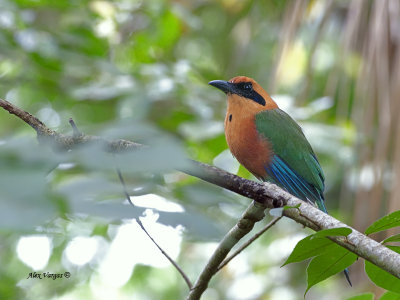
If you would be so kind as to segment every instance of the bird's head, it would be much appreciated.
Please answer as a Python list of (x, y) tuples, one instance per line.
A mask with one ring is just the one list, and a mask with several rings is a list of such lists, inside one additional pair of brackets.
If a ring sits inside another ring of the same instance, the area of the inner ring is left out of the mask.
[(278, 108), (277, 104), (272, 99), (266, 91), (253, 79), (248, 77), (242, 76), (237, 76), (228, 81), (218, 80), (214, 80), (209, 82), (209, 84), (221, 90), (226, 93), (228, 97), (228, 101), (234, 101), (246, 106), (251, 105), (257, 111), (266, 110), (271, 109)]

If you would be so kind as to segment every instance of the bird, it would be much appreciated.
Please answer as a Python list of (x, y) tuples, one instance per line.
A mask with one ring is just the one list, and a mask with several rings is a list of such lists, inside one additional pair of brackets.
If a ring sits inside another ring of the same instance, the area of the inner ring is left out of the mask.
[[(327, 213), (324, 197), (325, 179), (323, 171), (315, 153), (297, 122), (285, 112), (279, 108), (277, 104), (270, 96), (254, 79), (244, 76), (237, 76), (228, 81), (220, 80), (215, 80), (208, 82), (211, 86), (215, 87), (227, 94), (227, 110), (224, 123), (226, 140), (229, 148), (234, 157), (251, 173), (260, 180), (273, 182), (291, 194), (304, 201), (314, 204), (322, 211)], [(347, 268), (345, 274), (348, 281), (351, 285)]]

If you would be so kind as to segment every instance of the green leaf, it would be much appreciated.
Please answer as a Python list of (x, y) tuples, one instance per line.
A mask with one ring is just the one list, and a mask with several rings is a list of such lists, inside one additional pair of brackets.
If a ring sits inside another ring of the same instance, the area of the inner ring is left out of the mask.
[(389, 291), (385, 293), (381, 296), (380, 300), (400, 300), (400, 294), (391, 292), (392, 291)]
[(400, 226), (400, 210), (387, 215), (376, 221), (366, 229), (365, 234), (367, 235), (384, 230), (395, 227)]
[(374, 294), (372, 293), (365, 293), (363, 294), (357, 295), (349, 298), (346, 300), (374, 300)]
[(307, 269), (307, 276), (308, 286), (305, 293), (306, 294), (311, 287), (320, 282), (341, 271), (342, 271), (356, 261), (357, 255), (336, 244), (329, 247), (329, 251), (312, 259)]
[(335, 245), (333, 242), (326, 238), (326, 236), (346, 236), (352, 232), (352, 230), (348, 228), (337, 228), (322, 230), (305, 238), (298, 242), (294, 249), (286, 261), (282, 266), (290, 263), (297, 262), (322, 254), (329, 250), (331, 245)]
[(58, 215), (60, 211), (56, 208), (60, 203), (58, 198), (48, 189), (47, 181), (48, 171), (52, 169), (57, 163), (57, 157), (45, 149), (41, 149), (32, 139), (26, 138), (18, 138), (20, 139), (4, 140), (0, 146), (0, 229), (15, 230), (33, 231), (36, 226), (42, 224)]
[(294, 206), (290, 206), (286, 205), (282, 208), (285, 210), (293, 208), (298, 208), (302, 205), (300, 203)]
[(400, 234), (396, 234), (396, 235), (391, 236), (384, 240), (383, 243), (394, 242), (400, 242)]
[(319, 231), (312, 235), (312, 238), (320, 237), (335, 236), (345, 236), (349, 235), (352, 231), (350, 228), (344, 227), (339, 227), (341, 228), (337, 228), (327, 229)]
[[(365, 261), (365, 270), (367, 274), (371, 281), (373, 281), (376, 285), (385, 289), (396, 293), (400, 293), (400, 279), (391, 274), (384, 270), (367, 261)], [(392, 246), (386, 246), (390, 249), (398, 253), (400, 253), (400, 247)]]
[(335, 244), (327, 238), (316, 238), (312, 239), (312, 235), (305, 238), (298, 242), (294, 249), (288, 258), (282, 266), (284, 266), (290, 263), (299, 262), (326, 252), (331, 246)]

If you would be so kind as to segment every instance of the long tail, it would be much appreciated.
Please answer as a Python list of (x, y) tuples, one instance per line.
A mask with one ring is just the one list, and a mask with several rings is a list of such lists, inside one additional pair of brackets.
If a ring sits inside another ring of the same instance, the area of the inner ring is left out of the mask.
[(352, 283), (350, 279), (350, 276), (348, 268), (347, 267), (344, 271), (344, 274), (350, 286), (352, 287)]
[[(320, 210), (326, 213), (328, 213), (324, 203), (324, 198), (322, 194), (320, 194), (320, 199), (317, 199), (316, 202), (317, 205)], [(350, 274), (348, 269), (347, 268), (344, 270), (344, 274), (350, 286), (352, 286), (352, 283), (350, 279)]]

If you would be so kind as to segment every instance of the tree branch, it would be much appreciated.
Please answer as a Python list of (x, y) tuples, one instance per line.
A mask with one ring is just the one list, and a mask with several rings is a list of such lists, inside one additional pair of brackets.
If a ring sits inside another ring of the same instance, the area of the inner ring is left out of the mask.
[(246, 210), (238, 222), (224, 237), (202, 271), (186, 299), (191, 300), (199, 299), (202, 294), (206, 289), (211, 278), (218, 270), (219, 265), (220, 265), (233, 247), (238, 243), (241, 238), (251, 231), (255, 223), (263, 219), (265, 207), (261, 204), (253, 201), (250, 206)]
[[(400, 279), (400, 255), (343, 223), (324, 213), (315, 207), (291, 195), (275, 185), (267, 182), (263, 183), (259, 183), (242, 178), (212, 166), (207, 165), (196, 161), (191, 161), (191, 169), (186, 169), (181, 171), (237, 193), (254, 200), (261, 204), (263, 210), (267, 208), (281, 207), (284, 205), (292, 206), (297, 208), (284, 210), (283, 214), (299, 223), (316, 231), (324, 229), (343, 227), (347, 227), (352, 229), (352, 233), (346, 237), (335, 236), (330, 238), (331, 240), (390, 273)], [(60, 134), (48, 128), (39, 120), (28, 113), (23, 111), (6, 101), (0, 99), (0, 106), (9, 112), (15, 115), (35, 129), (39, 137), (41, 137), (40, 141), (49, 140), (56, 144), (58, 148), (65, 149), (71, 149), (75, 146), (90, 143), (98, 143), (103, 146), (105, 151), (116, 153), (123, 151), (135, 150), (144, 146), (142, 145), (124, 140), (119, 140), (109, 141), (97, 136), (93, 136), (83, 135), (79, 137), (72, 137)]]
[(55, 131), (49, 128), (37, 118), (29, 113), (20, 109), (6, 100), (0, 99), (0, 106), (10, 113), (15, 115), (34, 129), (38, 136), (39, 142), (44, 142), (48, 141), (54, 145), (59, 149), (64, 150), (68, 150), (79, 145), (82, 145), (90, 143), (96, 143), (102, 145), (105, 151), (113, 153), (117, 153), (125, 151), (130, 151), (145, 147), (144, 145), (121, 139), (109, 141), (103, 138), (96, 136), (84, 135), (74, 136), (70, 136), (58, 133)]

